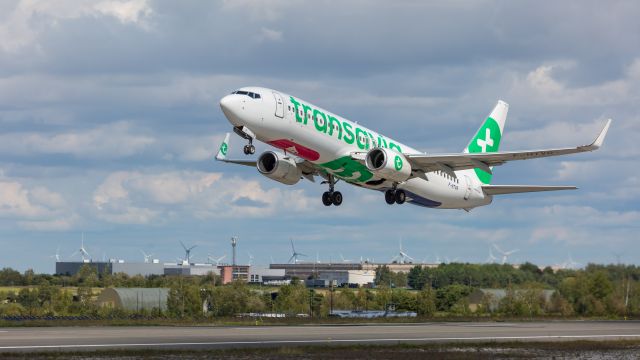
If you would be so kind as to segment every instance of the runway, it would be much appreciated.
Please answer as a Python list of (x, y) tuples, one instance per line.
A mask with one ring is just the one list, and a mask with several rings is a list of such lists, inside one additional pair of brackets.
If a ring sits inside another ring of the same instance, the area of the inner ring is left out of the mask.
[(628, 321), (560, 321), (556, 322), (502, 323), (487, 322), (477, 323), (431, 323), (407, 324), (273, 326), (238, 327), (206, 326), (182, 327), (155, 326), (145, 327), (68, 327), (0, 328), (0, 352), (59, 350), (91, 350), (102, 349), (147, 348), (200, 349), (218, 348), (342, 344), (383, 344), (445, 342), (532, 341), (608, 340), (627, 339), (640, 339), (640, 322)]

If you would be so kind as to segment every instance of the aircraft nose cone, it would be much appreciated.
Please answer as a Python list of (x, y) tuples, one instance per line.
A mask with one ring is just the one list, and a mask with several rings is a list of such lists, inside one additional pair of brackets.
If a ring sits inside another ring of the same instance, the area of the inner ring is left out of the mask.
[(220, 100), (220, 106), (223, 111), (227, 111), (231, 110), (232, 102), (233, 102), (232, 97), (232, 95), (227, 95)]
[(242, 103), (238, 96), (232, 94), (224, 97), (220, 100), (220, 106), (226, 118), (235, 126), (242, 125), (241, 123)]

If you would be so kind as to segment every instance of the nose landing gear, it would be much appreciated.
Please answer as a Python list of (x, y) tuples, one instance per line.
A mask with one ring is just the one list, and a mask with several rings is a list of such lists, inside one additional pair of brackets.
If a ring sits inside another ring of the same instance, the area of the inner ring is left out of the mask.
[(255, 154), (255, 147), (252, 143), (253, 139), (255, 138), (255, 134), (249, 129), (245, 126), (237, 126), (233, 128), (234, 132), (244, 139), (248, 140), (248, 144), (244, 146), (243, 150), (245, 155)]
[(336, 182), (332, 175), (328, 175), (328, 181), (324, 182), (329, 184), (329, 191), (323, 193), (322, 197), (322, 201), (325, 206), (331, 206), (332, 204), (339, 207), (342, 203), (343, 199), (342, 193), (338, 191), (334, 191), (334, 186)]
[(250, 142), (249, 144), (244, 146), (243, 150), (245, 155), (254, 154), (255, 152), (255, 147), (251, 142), (251, 140), (249, 140)]

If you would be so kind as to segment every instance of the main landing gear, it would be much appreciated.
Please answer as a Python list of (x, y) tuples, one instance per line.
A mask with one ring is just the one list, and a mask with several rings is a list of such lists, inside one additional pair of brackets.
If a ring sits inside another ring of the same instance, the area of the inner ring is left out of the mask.
[(343, 199), (342, 193), (338, 191), (334, 191), (334, 186), (336, 182), (333, 176), (329, 175), (327, 182), (322, 183), (329, 183), (329, 191), (323, 193), (322, 197), (322, 201), (325, 206), (335, 205), (336, 206), (341, 206)]
[(406, 200), (406, 194), (403, 190), (399, 190), (394, 188), (390, 189), (385, 192), (385, 200), (387, 204), (391, 205), (395, 203), (399, 204), (403, 204)]

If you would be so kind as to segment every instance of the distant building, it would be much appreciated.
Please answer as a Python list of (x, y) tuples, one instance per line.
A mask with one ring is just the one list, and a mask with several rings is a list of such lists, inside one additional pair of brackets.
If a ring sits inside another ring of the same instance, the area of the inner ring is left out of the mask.
[(171, 275), (204, 276), (213, 273), (219, 276), (220, 272), (217, 265), (207, 264), (189, 264), (185, 265), (173, 263), (163, 264), (156, 261), (147, 263), (133, 262), (129, 263), (121, 260), (108, 262), (56, 262), (56, 275), (62, 275), (73, 276), (77, 274), (82, 266), (86, 265), (96, 270), (97, 274), (110, 274), (123, 273), (129, 276)]
[(103, 273), (112, 274), (112, 262), (83, 262), (79, 261), (77, 262), (56, 262), (56, 270), (55, 274), (60, 275), (73, 276), (77, 274), (84, 265), (88, 266), (93, 269), (99, 274), (105, 274)]
[(402, 264), (398, 263), (362, 263), (362, 270), (370, 270), (374, 271), (380, 266), (387, 266), (391, 272), (398, 273), (407, 273), (416, 266), (427, 268), (435, 268), (439, 266), (439, 264), (429, 263), (406, 263)]
[(296, 277), (303, 280), (308, 278), (316, 274), (321, 271), (340, 270), (361, 270), (363, 266), (359, 263), (297, 263), (293, 264), (270, 264), (269, 269), (281, 269), (285, 270), (285, 276), (290, 277), (288, 278)]
[[(472, 311), (476, 311), (480, 306), (487, 305), (489, 311), (495, 311), (499, 309), (501, 301), (507, 296), (507, 289), (475, 289), (468, 297), (469, 309)], [(549, 303), (556, 290), (538, 290), (542, 299), (545, 303)], [(514, 290), (515, 296), (521, 296), (530, 290), (522, 290), (518, 289)]]
[(220, 271), (218, 266), (210, 264), (186, 264), (184, 265), (180, 264), (168, 263), (164, 265), (164, 275), (173, 275), (196, 276), (205, 276), (211, 273), (216, 275), (220, 275)]
[(164, 275), (164, 268), (163, 264), (157, 263), (136, 263), (116, 262), (111, 264), (112, 274), (123, 273), (131, 276), (142, 275), (140, 276), (160, 275)]
[(248, 281), (251, 283), (270, 283), (274, 281), (285, 281), (285, 269), (272, 269), (268, 267), (264, 266), (251, 266), (249, 269), (249, 276)]
[(249, 277), (250, 267), (249, 265), (222, 265), (218, 267), (220, 271), (219, 275), (220, 275), (223, 284), (229, 283), (236, 279), (246, 281), (248, 281)]
[(330, 283), (333, 281), (338, 286), (363, 286), (373, 284), (375, 279), (375, 271), (371, 270), (324, 270), (318, 272), (317, 279), (326, 281)]
[(97, 302), (98, 306), (103, 307), (108, 307), (132, 311), (159, 309), (164, 312), (167, 308), (167, 301), (169, 294), (169, 289), (165, 288), (105, 288), (98, 297)]
[(351, 263), (347, 262), (339, 263), (319, 263), (310, 262), (306, 263), (284, 264), (271, 264), (270, 269), (284, 269), (286, 277), (296, 277), (303, 280), (308, 278), (314, 274), (324, 271), (349, 270), (357, 270), (374, 271), (380, 266), (386, 266), (393, 272), (409, 272), (414, 266), (430, 267), (430, 268), (439, 266), (436, 264), (428, 264), (418, 263), (414, 264), (384, 263), (371, 263), (367, 262), (357, 263)]

